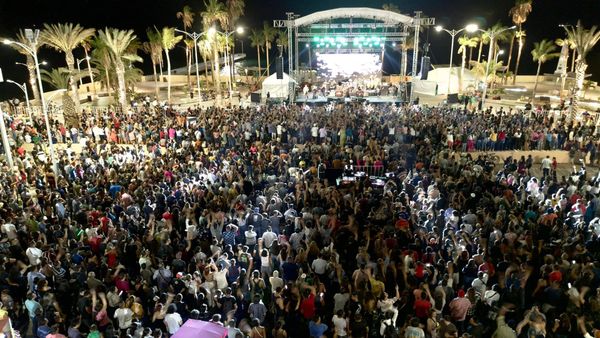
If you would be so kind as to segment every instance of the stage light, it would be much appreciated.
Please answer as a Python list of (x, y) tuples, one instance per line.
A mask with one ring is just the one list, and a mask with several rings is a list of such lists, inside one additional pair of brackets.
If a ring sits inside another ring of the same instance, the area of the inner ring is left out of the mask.
[(320, 38), (317, 36), (316, 35), (313, 39), (313, 41), (318, 42), (320, 41)]
[(309, 46), (308, 42), (305, 46), (308, 48)]

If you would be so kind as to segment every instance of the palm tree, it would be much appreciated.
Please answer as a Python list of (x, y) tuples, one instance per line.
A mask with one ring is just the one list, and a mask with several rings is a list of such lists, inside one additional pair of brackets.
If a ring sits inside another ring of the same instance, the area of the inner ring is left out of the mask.
[(205, 38), (200, 39), (198, 43), (198, 50), (203, 60), (203, 62), (205, 70), (205, 78), (208, 85), (208, 61), (210, 60), (212, 51), (211, 42), (207, 39), (209, 38), (203, 37)]
[(478, 36), (471, 36), (471, 40), (474, 41), (475, 45), (473, 46), (470, 45), (468, 46), (469, 50), (469, 56), (468, 60), (467, 65), (470, 65), (471, 62), (473, 57), (473, 49), (477, 47), (479, 43), (480, 39)]
[(92, 89), (93, 96), (96, 96), (96, 91), (93, 74), (92, 75), (93, 71), (91, 67), (90, 60), (89, 52), (92, 50), (92, 41), (93, 37), (90, 37), (82, 42), (82, 47), (84, 50), (87, 68), (88, 68), (88, 74), (90, 78)]
[(116, 74), (118, 87), (118, 97), (121, 109), (125, 109), (127, 106), (126, 88), (125, 77), (125, 65), (124, 60), (133, 61), (141, 61), (140, 57), (134, 54), (130, 53), (130, 46), (136, 38), (134, 34), (133, 30), (122, 30), (111, 28), (106, 28), (99, 32), (99, 37), (109, 50)]
[(159, 33), (154, 30), (149, 28), (145, 31), (149, 41), (143, 43), (143, 47), (142, 48), (144, 52), (150, 55), (153, 70), (153, 74), (155, 85), (155, 94), (157, 101), (159, 98), (159, 83), (157, 75), (157, 65), (162, 63), (162, 43), (161, 38)]
[(165, 53), (166, 58), (167, 62), (167, 70), (168, 74), (167, 83), (167, 102), (171, 103), (171, 65), (170, 61), (169, 50), (173, 49), (176, 45), (178, 43), (182, 40), (183, 36), (176, 36), (175, 33), (174, 28), (170, 27), (163, 27), (162, 32), (155, 28), (161, 39), (162, 48)]
[(407, 75), (408, 61), (408, 51), (414, 48), (414, 34), (410, 34), (404, 38), (398, 45), (397, 43), (397, 47), (401, 52), (401, 68), (400, 72), (402, 77), (404, 77)]
[[(201, 13), (204, 28), (207, 30), (217, 22), (222, 27), (227, 27), (230, 21), (224, 5), (217, 0), (210, 0), (204, 2), (205, 6), (205, 11)], [(215, 33), (208, 37), (211, 44), (213, 55), (213, 74), (215, 77), (215, 88), (218, 94), (220, 94), (220, 87), (221, 87), (219, 70), (220, 66), (218, 40)]]
[(385, 3), (387, 4), (383, 4), (382, 7), (383, 10), (390, 11), (396, 13), (401, 13), (401, 12), (399, 8), (396, 4), (390, 3)]
[(467, 48), (471, 49), (475, 47), (477, 47), (479, 39), (476, 37), (472, 37), (465, 35), (461, 37), (459, 37), (458, 42), (459, 46), (458, 53), (463, 55), (462, 56), (462, 61), (461, 72), (463, 72), (467, 63), (466, 56), (467, 52)]
[(459, 92), (462, 92), (462, 85), (464, 74), (464, 70), (466, 66), (466, 60), (467, 48), (471, 49), (477, 46), (478, 42), (478, 37), (470, 37), (465, 35), (458, 38), (458, 42), (459, 46), (458, 53), (462, 55), (462, 61), (460, 75), (459, 88)]
[(92, 40), (92, 45), (93, 49), (91, 55), (91, 60), (95, 68), (104, 73), (99, 80), (103, 83), (109, 96), (112, 97), (112, 88), (110, 80), (110, 71), (112, 67), (112, 59), (111, 52), (103, 41), (97, 37)]
[(514, 38), (518, 39), (518, 49), (517, 60), (515, 66), (513, 81), (513, 86), (516, 82), (516, 78), (518, 75), (518, 70), (523, 47), (524, 45), (524, 40), (526, 35), (522, 28), (522, 24), (526, 21), (528, 16), (532, 10), (532, 0), (516, 0), (514, 5), (509, 11), (509, 16), (511, 16), (513, 22), (518, 28)]
[(558, 46), (562, 47), (564, 44), (568, 44), (569, 49), (573, 50), (572, 51), (571, 62), (571, 72), (573, 72), (575, 67), (576, 53), (576, 46), (574, 42), (567, 37), (563, 39), (561, 38), (556, 39), (555, 42)]
[(252, 32), (250, 36), (251, 45), (252, 47), (256, 47), (257, 51), (258, 63), (258, 74), (259, 72), (258, 79), (259, 77), (259, 80), (262, 75), (261, 64), (261, 49), (263, 48), (264, 42), (264, 36), (260, 31), (252, 30)]
[(269, 54), (271, 49), (272, 43), (275, 39), (277, 32), (278, 31), (267, 22), (265, 21), (263, 24), (263, 28), (262, 32), (264, 37), (265, 50), (267, 66), (267, 76), (270, 76), (270, 65)]
[[(45, 69), (40, 69), (41, 80), (57, 90), (62, 89), (66, 89), (69, 87), (70, 81), (78, 81), (82, 75), (81, 73), (75, 74), (69, 71), (67, 68), (62, 67), (57, 69), (53, 69), (49, 71)], [(79, 119), (75, 110), (75, 104), (72, 98), (69, 96), (68, 91), (65, 91), (62, 96), (62, 108), (65, 125), (69, 127), (79, 127)]]
[(555, 44), (550, 40), (544, 39), (544, 40), (534, 43), (534, 48), (531, 52), (533, 59), (533, 61), (538, 63), (534, 87), (532, 96), (532, 100), (535, 100), (537, 89), (539, 74), (541, 69), (541, 65), (547, 61), (560, 55), (555, 52), (557, 48)]
[[(227, 29), (230, 33), (236, 29), (236, 25), (239, 19), (245, 12), (245, 0), (227, 0), (226, 3), (227, 12), (229, 17), (229, 25)], [(228, 64), (232, 65), (230, 68), (230, 76), (234, 79), (235, 51), (235, 44), (232, 44), (232, 51), (229, 55), (230, 59)]]
[[(176, 13), (176, 17), (182, 21), (183, 26), (183, 30), (187, 32), (188, 29), (192, 27), (195, 14), (189, 5), (185, 5), (181, 11)], [(185, 50), (187, 63), (187, 76), (188, 86), (191, 91), (191, 76), (192, 54), (192, 49), (194, 45), (192, 40), (184, 39), (185, 46)]]
[[(17, 44), (10, 44), (11, 48), (12, 47), (21, 54), (26, 56), (26, 64), (29, 75), (29, 83), (35, 99), (36, 101), (40, 101), (40, 95), (37, 84), (36, 68), (34, 60), (32, 56), (28, 51)], [(27, 39), (23, 30), (19, 30), (16, 37), (17, 42), (27, 46), (36, 51), (39, 47), (37, 44), (33, 44)]]
[(489, 44), (490, 39), (489, 35), (487, 31), (483, 31), (485, 32), (481, 32), (479, 36), (478, 35), (479, 41), (479, 47), (477, 60), (478, 64), (481, 60), (481, 58), (483, 47), (483, 45), (485, 45)]
[[(75, 69), (74, 65), (75, 61), (73, 50), (79, 46), (87, 39), (93, 36), (96, 31), (92, 28), (85, 29), (78, 24), (67, 23), (65, 24), (44, 24), (44, 28), (40, 35), (40, 40), (41, 44), (48, 46), (64, 53), (66, 59), (67, 67), (70, 73), (73, 74)], [(70, 76), (70, 84), (72, 93), (75, 103), (76, 111), (80, 113), (80, 104), (77, 86), (77, 81), (74, 81), (73, 76)]]
[[(483, 60), (485, 61), (480, 62), (472, 61), (472, 70), (478, 80), (485, 81), (486, 72), (487, 68), (487, 61)], [(495, 62), (493, 60), (491, 64), (490, 62), (488, 77), (488, 82), (492, 82), (497, 78), (497, 73), (503, 69), (503, 61)]]
[(577, 57), (575, 69), (575, 94), (572, 101), (573, 101), (571, 108), (571, 114), (575, 114), (577, 112), (579, 100), (583, 93), (584, 82), (585, 76), (585, 72), (588, 66), (586, 60), (587, 55), (600, 40), (600, 32), (597, 26), (593, 26), (589, 29), (584, 29), (580, 21), (579, 20), (576, 27), (566, 27), (569, 39), (573, 41), (576, 47), (578, 56)]
[(176, 13), (176, 17), (182, 21), (184, 31), (186, 31), (193, 26), (194, 19), (195, 14), (189, 5), (185, 5), (181, 11)]

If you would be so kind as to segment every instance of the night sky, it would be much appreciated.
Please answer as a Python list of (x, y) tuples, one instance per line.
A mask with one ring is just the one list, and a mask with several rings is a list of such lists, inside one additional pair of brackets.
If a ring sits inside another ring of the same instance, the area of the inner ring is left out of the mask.
[[(145, 39), (146, 27), (181, 26), (175, 15), (184, 5), (189, 5), (197, 12), (203, 10), (203, 1), (173, 0), (144, 1), (140, 0), (106, 0), (102, 1), (82, 0), (75, 1), (69, 0), (54, 1), (46, 0), (0, 0), (0, 37), (13, 37), (19, 28), (41, 27), (43, 23), (70, 22), (79, 23), (86, 27), (101, 28), (105, 27), (128, 28), (134, 29), (140, 38)], [(421, 10), (427, 16), (435, 17), (437, 23), (451, 29), (464, 27), (467, 23), (476, 22), (482, 28), (486, 28), (499, 21), (508, 26), (512, 25), (508, 12), (515, 0), (408, 0), (396, 1), (364, 0), (246, 0), (246, 14), (241, 20), (241, 24), (250, 29), (261, 26), (264, 20), (284, 19), (286, 11), (304, 15), (321, 10), (342, 7), (367, 7), (380, 8), (385, 3), (394, 3), (406, 14), (412, 15), (415, 10)], [(587, 28), (594, 24), (600, 24), (600, 0), (533, 0), (533, 10), (524, 26), (528, 34), (521, 62), (520, 73), (535, 74), (535, 69), (530, 52), (534, 42), (547, 38), (552, 40), (564, 36), (564, 30), (558, 24), (575, 24), (579, 18)], [(24, 62), (24, 57), (13, 51), (10, 47), (1, 45), (0, 64), (5, 77), (21, 83), (28, 78), (25, 67), (14, 65), (15, 61)], [(432, 63), (448, 63), (450, 42), (449, 34), (439, 34), (432, 29), (421, 37), (430, 40)], [(589, 71), (595, 81), (600, 81), (600, 44), (588, 55)], [(48, 60), (53, 68), (65, 66), (63, 55), (45, 48), (39, 52), (40, 60)], [(20, 95), (17, 87), (0, 83), (0, 99)], [(184, 51), (180, 49), (173, 52), (174, 67), (184, 66)], [(556, 66), (556, 59), (548, 62), (542, 68), (542, 72), (553, 72)], [(147, 73), (151, 72), (149, 56), (143, 55), (145, 62), (140, 67)], [(255, 58), (254, 51), (246, 38), (246, 51), (250, 58)], [(76, 57), (81, 57), (84, 52), (80, 49), (75, 51)], [(197, 28), (201, 25), (198, 17)], [(460, 58), (455, 53), (455, 61)], [(504, 48), (508, 53), (508, 44)]]

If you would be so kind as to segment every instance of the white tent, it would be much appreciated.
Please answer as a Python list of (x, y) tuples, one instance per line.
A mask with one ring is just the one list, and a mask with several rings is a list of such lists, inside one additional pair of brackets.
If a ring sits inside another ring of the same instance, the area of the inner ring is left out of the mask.
[(295, 81), (289, 77), (287, 73), (283, 73), (283, 79), (277, 79), (276, 72), (265, 79), (262, 84), (262, 97), (264, 100), (267, 96), (267, 93), (269, 93), (270, 98), (288, 98), (289, 92), (290, 82), (296, 83)]
[[(437, 68), (428, 72), (428, 81), (435, 81), (438, 85), (438, 94), (441, 95), (441, 94), (446, 95), (448, 87), (448, 83), (449, 67), (444, 67), (442, 68)], [(454, 66), (452, 70), (450, 78), (450, 93), (458, 93), (460, 84), (460, 80), (461, 66)], [(464, 71), (462, 83), (462, 90), (464, 91), (467, 87), (472, 86), (476, 86), (477, 80), (474, 74), (471, 70), (465, 69)]]

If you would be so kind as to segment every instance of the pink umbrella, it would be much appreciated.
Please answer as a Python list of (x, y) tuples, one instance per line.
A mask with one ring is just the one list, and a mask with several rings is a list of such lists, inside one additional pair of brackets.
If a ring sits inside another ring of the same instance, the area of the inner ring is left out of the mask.
[(227, 337), (228, 333), (228, 329), (220, 325), (209, 322), (198, 320), (188, 319), (172, 337), (173, 338), (223, 338)]

